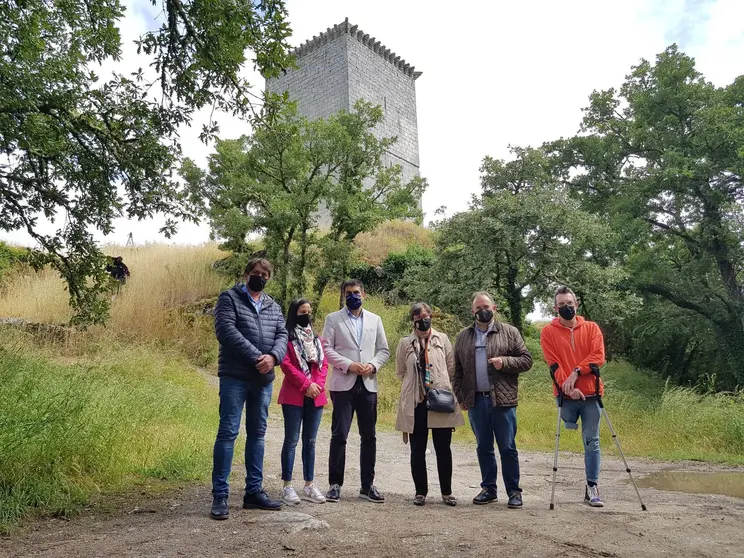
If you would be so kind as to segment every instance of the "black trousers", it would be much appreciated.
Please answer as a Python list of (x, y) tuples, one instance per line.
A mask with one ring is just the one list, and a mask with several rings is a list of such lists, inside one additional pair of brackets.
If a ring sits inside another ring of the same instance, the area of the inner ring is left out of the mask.
[(348, 391), (331, 391), (331, 397), (333, 405), (332, 420), (332, 432), (329, 456), (329, 484), (343, 486), (346, 456), (346, 445), (354, 414), (356, 411), (358, 428), (361, 439), (360, 458), (361, 488), (367, 492), (373, 484), (375, 475), (376, 447), (377, 394), (367, 390), (363, 383), (362, 377), (359, 376), (353, 388)]
[[(418, 404), (415, 410), (414, 421), (414, 429), (409, 438), (411, 450), (411, 469), (417, 495), (428, 495), (428, 479), (426, 461), (426, 450), (428, 442), (428, 414), (425, 401)], [(436, 455), (438, 473), (442, 496), (451, 495), (452, 491), (451, 485), (453, 468), (451, 447), (452, 435), (452, 428), (432, 428), (431, 432)]]

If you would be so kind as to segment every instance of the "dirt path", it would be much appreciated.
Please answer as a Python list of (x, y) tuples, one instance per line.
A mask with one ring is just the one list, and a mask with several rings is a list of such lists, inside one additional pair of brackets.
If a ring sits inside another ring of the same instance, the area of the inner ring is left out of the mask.
[[(521, 452), (524, 510), (508, 510), (504, 502), (480, 508), (469, 503), (481, 479), (473, 446), (454, 445), (454, 494), (461, 500), (455, 509), (440, 504), (434, 456), (429, 454), (430, 501), (422, 508), (412, 506), (413, 485), (408, 464), (408, 450), (396, 433), (381, 433), (378, 437), (377, 485), (386, 495), (387, 503), (377, 505), (358, 499), (358, 437), (349, 441), (347, 481), (340, 504), (304, 504), (279, 513), (240, 510), (242, 467), (235, 467), (230, 521), (214, 522), (207, 517), (211, 491), (207, 485), (191, 486), (167, 495), (130, 497), (113, 511), (88, 513), (69, 521), (50, 519), (36, 523), (10, 538), (0, 540), (0, 556), (36, 556), (51, 557), (96, 556), (504, 556), (516, 557), (569, 556), (635, 557), (646, 556), (744, 556), (744, 500), (717, 495), (695, 495), (642, 489), (649, 511), (642, 512), (621, 462), (608, 455), (603, 461), (601, 489), (608, 505), (600, 511), (583, 506), (583, 461), (580, 455), (560, 454), (556, 511), (548, 510), (553, 455)], [(279, 414), (273, 407), (267, 437), (266, 487), (274, 496), (280, 492), (279, 456), (283, 434)], [(730, 470), (698, 463), (661, 463), (633, 459), (631, 465), (637, 477), (667, 469), (708, 472)], [(324, 423), (318, 440), (317, 481), (325, 490), (329, 427)], [(300, 448), (294, 473), (301, 479)]]

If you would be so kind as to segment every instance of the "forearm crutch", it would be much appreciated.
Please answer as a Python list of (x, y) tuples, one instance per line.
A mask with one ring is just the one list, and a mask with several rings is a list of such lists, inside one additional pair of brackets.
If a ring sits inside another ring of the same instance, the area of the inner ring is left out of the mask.
[(558, 368), (558, 364), (556, 362), (549, 367), (551, 378), (558, 392), (558, 407), (554, 457), (553, 468), (553, 475), (551, 495), (550, 505), (549, 509), (554, 510), (554, 504), (555, 490), (557, 478), (557, 470), (559, 446), (561, 421), (561, 412), (564, 396), (562, 391), (555, 378), (555, 373)]
[(595, 391), (598, 405), (599, 405), (601, 414), (603, 415), (619, 453), (623, 461), (640, 503), (643, 511), (648, 510), (643, 502), (637, 485), (632, 475), (631, 469), (629, 467), (620, 443), (603, 403), (601, 394), (600, 393), (600, 372), (599, 367), (595, 364), (590, 364), (590, 368), (595, 377)]

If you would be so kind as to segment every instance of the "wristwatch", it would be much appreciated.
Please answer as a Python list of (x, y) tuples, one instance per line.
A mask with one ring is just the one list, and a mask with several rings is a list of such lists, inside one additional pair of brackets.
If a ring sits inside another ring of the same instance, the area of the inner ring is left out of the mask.
[(582, 375), (581, 374), (581, 370), (580, 367), (575, 367), (573, 370), (574, 373), (575, 371), (578, 376)]

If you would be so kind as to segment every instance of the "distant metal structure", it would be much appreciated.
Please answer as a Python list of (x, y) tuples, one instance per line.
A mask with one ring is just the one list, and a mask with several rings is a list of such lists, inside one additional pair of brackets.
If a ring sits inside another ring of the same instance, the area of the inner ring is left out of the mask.
[(133, 234), (134, 233), (130, 232), (127, 239), (126, 243), (126, 247), (133, 247), (134, 245)]

